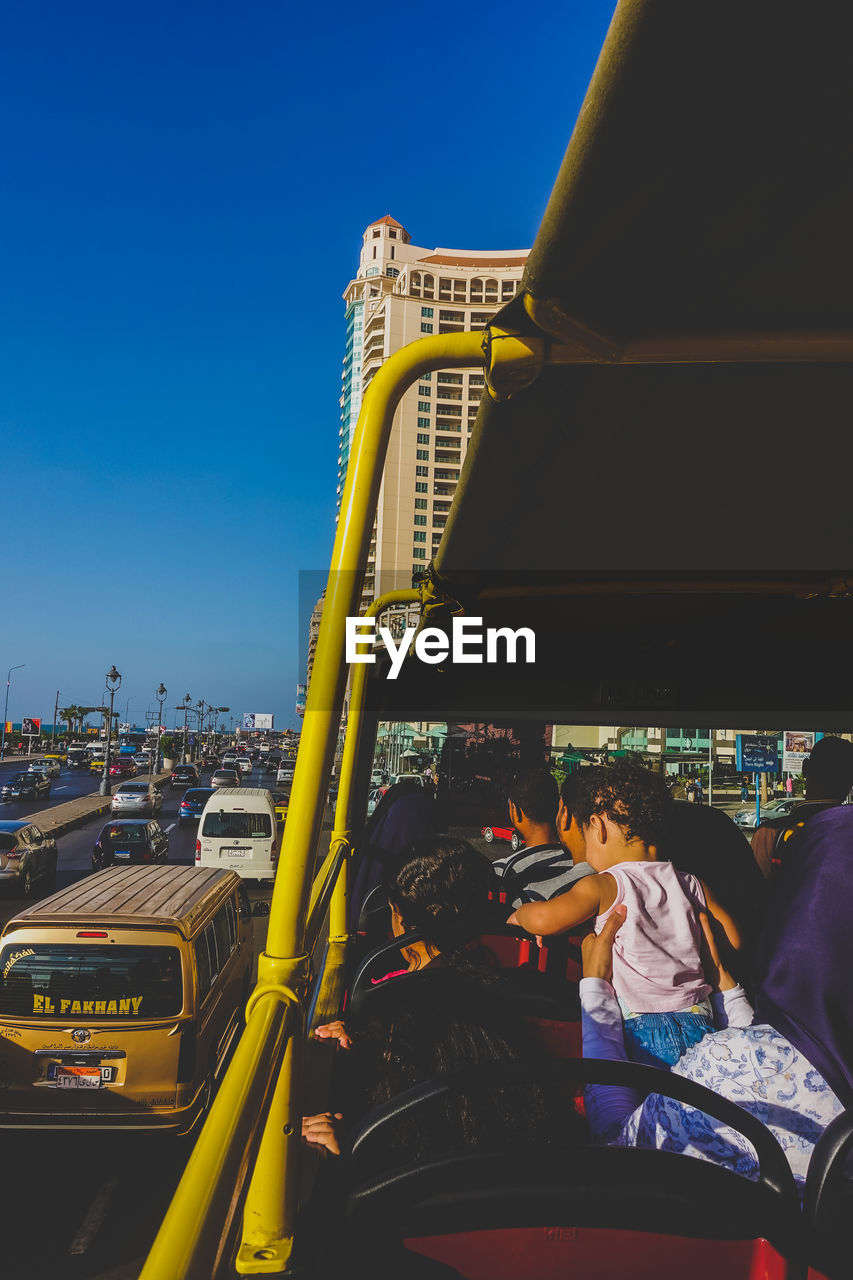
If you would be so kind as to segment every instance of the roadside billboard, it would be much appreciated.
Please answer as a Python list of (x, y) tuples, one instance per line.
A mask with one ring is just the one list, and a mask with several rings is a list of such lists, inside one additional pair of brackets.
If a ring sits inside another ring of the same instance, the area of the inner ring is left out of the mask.
[(816, 735), (813, 731), (787, 731), (783, 732), (783, 771), (792, 774), (802, 774), (802, 766), (814, 747)]
[(307, 694), (307, 684), (297, 684), (296, 707), (296, 712), (300, 717), (304, 717)]
[(22, 721), (22, 727), (21, 731), (23, 736), (38, 736), (41, 731), (42, 718), (24, 718)]
[(274, 728), (274, 715), (270, 713), (244, 713), (243, 718), (243, 730), (248, 732), (271, 730)]

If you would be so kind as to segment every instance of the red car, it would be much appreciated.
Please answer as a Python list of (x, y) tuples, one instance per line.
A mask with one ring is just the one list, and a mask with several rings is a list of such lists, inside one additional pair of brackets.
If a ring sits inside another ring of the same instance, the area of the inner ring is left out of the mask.
[(111, 763), (109, 772), (110, 776), (116, 776), (124, 778), (135, 776), (138, 772), (136, 764), (132, 758), (120, 756)]
[(504, 822), (499, 824), (485, 825), (481, 828), (481, 835), (489, 845), (495, 840), (509, 841), (514, 852), (523, 847), (525, 843), (515, 830)]

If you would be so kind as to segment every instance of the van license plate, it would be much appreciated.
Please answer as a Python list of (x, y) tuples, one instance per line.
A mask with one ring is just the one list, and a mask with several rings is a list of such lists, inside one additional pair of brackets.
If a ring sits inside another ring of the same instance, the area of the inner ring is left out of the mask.
[(222, 856), (243, 858), (251, 851), (244, 848), (233, 848), (223, 847), (221, 851)]
[(56, 1087), (64, 1089), (73, 1088), (100, 1088), (102, 1083), (101, 1072), (99, 1068), (85, 1068), (63, 1067), (59, 1066), (56, 1072), (55, 1083)]
[(113, 855), (117, 858), (128, 860), (130, 859), (131, 855), (130, 851), (115, 850)]
[(48, 1082), (55, 1088), (95, 1088), (115, 1081), (117, 1069), (114, 1065), (96, 1066), (70, 1066), (57, 1063), (50, 1063), (48, 1070)]

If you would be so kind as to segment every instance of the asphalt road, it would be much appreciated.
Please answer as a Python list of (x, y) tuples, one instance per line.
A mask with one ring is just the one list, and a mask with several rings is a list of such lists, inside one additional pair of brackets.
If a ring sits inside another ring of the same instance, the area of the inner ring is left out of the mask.
[[(81, 796), (98, 794), (101, 776), (92, 774), (86, 769), (71, 769), (62, 764), (60, 776), (52, 778), (50, 796), (40, 796), (37, 800), (29, 799), (18, 801), (0, 802), (0, 820), (12, 820), (30, 815), (37, 811), (50, 808)], [(28, 762), (26, 758), (16, 760), (7, 760), (0, 762), (0, 782), (4, 782), (16, 772), (27, 772)]]
[[(2, 1280), (133, 1280), (137, 1277), (190, 1153), (190, 1142), (153, 1135), (24, 1132), (4, 1131), (2, 1137), (4, 1157), (14, 1181), (14, 1211), (6, 1214), (3, 1232)], [(100, 818), (58, 839), (57, 889), (90, 874), (92, 847), (105, 818)], [(177, 815), (181, 792), (166, 790), (160, 823), (170, 836), (169, 862), (188, 865), (194, 862), (196, 823), (179, 829)], [(23, 899), (0, 898), (0, 923), (4, 923), (24, 907)], [(256, 957), (265, 947), (267, 916), (253, 917)], [(248, 881), (249, 900), (270, 899), (272, 887)], [(270, 786), (272, 775), (260, 775), (257, 767), (244, 783)], [(62, 780), (76, 781), (74, 773), (63, 770)], [(11, 805), (0, 806), (1, 816), (10, 816)]]

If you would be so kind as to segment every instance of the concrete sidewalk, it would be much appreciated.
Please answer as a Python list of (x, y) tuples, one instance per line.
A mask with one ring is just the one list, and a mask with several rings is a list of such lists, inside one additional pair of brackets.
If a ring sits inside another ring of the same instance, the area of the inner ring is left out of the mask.
[[(63, 804), (26, 816), (22, 821), (31, 822), (38, 826), (43, 833), (56, 838), (85, 824), (96, 817), (108, 814), (111, 806), (111, 797), (96, 795), (89, 795), (73, 799)], [(153, 784), (161, 790), (172, 774), (168, 771), (154, 775)], [(134, 779), (123, 779), (111, 788), (111, 794), (121, 785), (121, 781), (130, 781)], [(139, 775), (139, 781), (145, 780), (148, 775)]]

